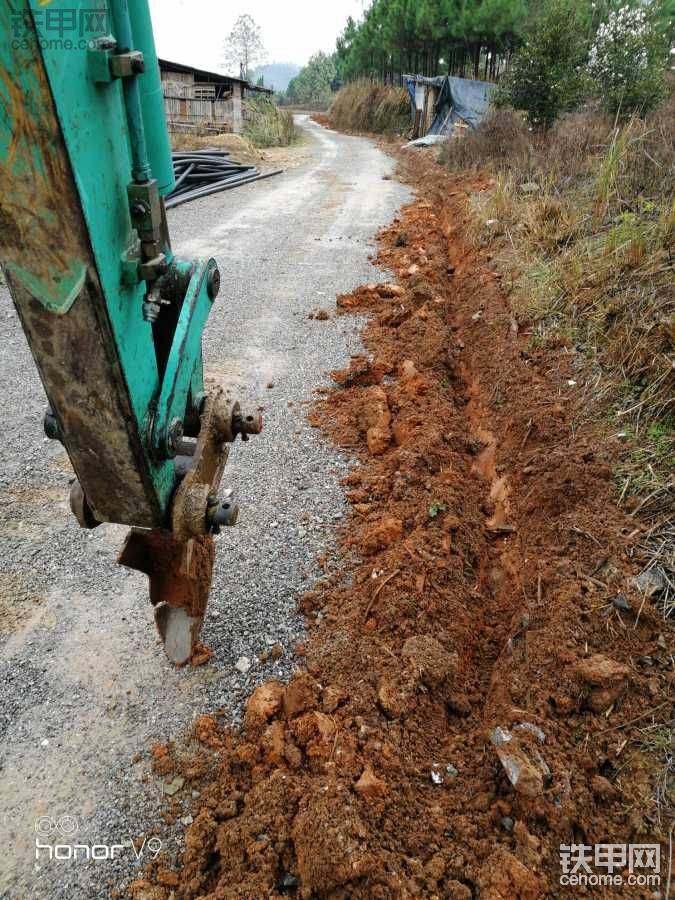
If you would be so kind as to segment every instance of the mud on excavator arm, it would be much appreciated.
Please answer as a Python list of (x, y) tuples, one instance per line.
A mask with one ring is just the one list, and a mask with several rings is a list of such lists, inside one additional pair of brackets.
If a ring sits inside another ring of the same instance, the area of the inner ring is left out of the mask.
[(212, 536), (223, 525), (234, 524), (237, 512), (231, 498), (217, 499), (229, 443), (262, 430), (259, 415), (245, 415), (224, 391), (206, 396), (200, 338), (221, 283), (215, 260), (182, 260), (172, 253), (163, 200), (175, 184), (148, 0), (6, 0), (0, 7), (0, 260), (50, 404), (44, 420), (46, 433), (63, 443), (76, 474), (70, 505), (83, 528), (109, 521), (133, 526), (120, 561), (148, 573), (158, 626), (169, 656), (179, 665), (189, 659), (201, 627), (213, 568)]

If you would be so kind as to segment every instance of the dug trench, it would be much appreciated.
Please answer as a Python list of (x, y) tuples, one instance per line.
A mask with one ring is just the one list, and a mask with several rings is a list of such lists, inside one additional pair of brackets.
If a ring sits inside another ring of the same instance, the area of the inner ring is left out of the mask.
[[(352, 513), (341, 534), (344, 562), (301, 600), (309, 637), (298, 650), (302, 668), (287, 686), (271, 681), (250, 696), (243, 732), (228, 731), (217, 715), (196, 720), (193, 742), (153, 748), (156, 771), (186, 779), (196, 798), (181, 860), (160, 859), (131, 890), (139, 898), (331, 897), (371, 898), (432, 897), (502, 899), (572, 896), (560, 883), (560, 844), (657, 843), (668, 835), (652, 790), (659, 761), (641, 743), (642, 728), (672, 718), (672, 634), (634, 581), (641, 524), (615, 504), (612, 467), (617, 445), (570, 385), (582, 377), (579, 360), (568, 346), (531, 352), (486, 252), (468, 245), (469, 196), (486, 185), (481, 176), (452, 177), (433, 163), (401, 164), (401, 176), (416, 188), (416, 198), (381, 235), (377, 262), (398, 281), (368, 285), (336, 300), (341, 314), (365, 313), (364, 355), (333, 375), (334, 387), (319, 394), (310, 419), (331, 441), (354, 454), (357, 463), (345, 481)], [(653, 896), (653, 889), (624, 886), (622, 897)]]

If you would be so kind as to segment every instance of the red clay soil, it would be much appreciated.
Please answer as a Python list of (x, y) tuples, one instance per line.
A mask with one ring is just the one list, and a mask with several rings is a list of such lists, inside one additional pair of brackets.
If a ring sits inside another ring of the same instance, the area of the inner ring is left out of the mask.
[(363, 338), (368, 354), (334, 376), (336, 387), (319, 398), (311, 419), (333, 442), (356, 453), (358, 464), (345, 481), (353, 512), (342, 533), (345, 565), (300, 601), (309, 627), (303, 671), (286, 687), (273, 682), (257, 690), (249, 702), (244, 733), (233, 734), (208, 717), (196, 723), (201, 752), (185, 757), (173, 746), (155, 750), (163, 770), (180, 771), (199, 792), (182, 860), (155, 867), (132, 891), (134, 898), (435, 898), (507, 900), (581, 896), (654, 897), (646, 888), (588, 889), (560, 887), (559, 844), (653, 843), (667, 834), (653, 799), (658, 760), (643, 748), (641, 728), (672, 716), (672, 633), (632, 584), (634, 549), (642, 527), (615, 506), (612, 467), (617, 447), (582, 415), (572, 381), (584, 378), (576, 353), (564, 346), (531, 352), (485, 254), (463, 243), (470, 193), (485, 184), (479, 177), (456, 178), (415, 157), (416, 199), (381, 236), (378, 263), (397, 275), (399, 284), (368, 285), (336, 301), (345, 315), (353, 310), (370, 316)]

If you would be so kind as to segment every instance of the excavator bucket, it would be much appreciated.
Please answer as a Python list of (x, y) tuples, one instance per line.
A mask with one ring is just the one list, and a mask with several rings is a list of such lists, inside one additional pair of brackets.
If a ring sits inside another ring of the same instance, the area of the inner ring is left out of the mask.
[(190, 661), (198, 643), (209, 595), (215, 558), (214, 538), (209, 535), (183, 540), (166, 531), (133, 529), (128, 536), (119, 557), (119, 564), (148, 575), (150, 599), (154, 607), (155, 621), (169, 659), (179, 667)]

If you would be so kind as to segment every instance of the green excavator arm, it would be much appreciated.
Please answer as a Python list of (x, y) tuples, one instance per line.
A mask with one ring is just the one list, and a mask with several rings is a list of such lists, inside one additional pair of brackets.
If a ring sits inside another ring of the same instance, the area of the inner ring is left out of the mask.
[(0, 7), (0, 262), (48, 398), (45, 431), (64, 445), (75, 473), (70, 505), (83, 528), (111, 521), (133, 528), (119, 560), (148, 574), (159, 631), (171, 660), (181, 665), (189, 659), (201, 629), (213, 564), (213, 533), (236, 521), (237, 511), (231, 497), (217, 498), (229, 444), (262, 430), (258, 415), (246, 415), (226, 392), (205, 393), (200, 337), (221, 284), (215, 260), (182, 260), (172, 252), (163, 199), (174, 187), (173, 169), (148, 0), (6, 0)]

